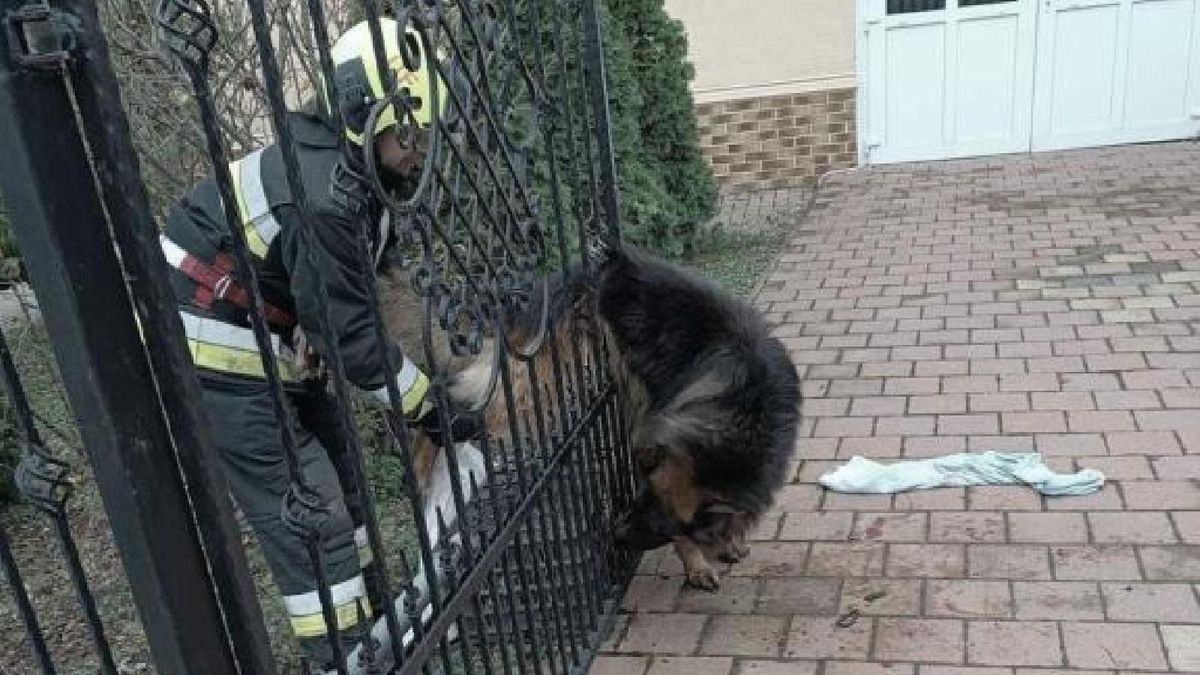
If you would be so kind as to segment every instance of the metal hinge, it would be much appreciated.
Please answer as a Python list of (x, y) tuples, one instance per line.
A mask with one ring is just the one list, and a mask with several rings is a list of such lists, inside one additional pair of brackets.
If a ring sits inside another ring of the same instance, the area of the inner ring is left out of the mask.
[(14, 62), (24, 68), (41, 71), (58, 71), (73, 59), (78, 44), (79, 20), (73, 15), (50, 7), (43, 2), (29, 4), (7, 13), (3, 19), (8, 36), (9, 52)]

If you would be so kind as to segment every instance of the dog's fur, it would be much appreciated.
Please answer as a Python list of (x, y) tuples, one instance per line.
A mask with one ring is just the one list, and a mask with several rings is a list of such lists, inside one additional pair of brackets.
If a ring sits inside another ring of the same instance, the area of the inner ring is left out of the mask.
[[(592, 278), (577, 271), (553, 276), (545, 297), (537, 296), (526, 311), (508, 316), (505, 338), (511, 350), (519, 350), (539, 335), (544, 299), (553, 331), (530, 362), (508, 355), (513, 395), (512, 408), (497, 386), (486, 401), (496, 345), (488, 343), (480, 356), (457, 371), (452, 396), (462, 405), (483, 405), (489, 434), (500, 437), (537, 430), (531, 388), (553, 382), (551, 350), (557, 350), (563, 363), (573, 355), (587, 362), (601, 350), (612, 375), (622, 388), (634, 457), (647, 485), (617, 525), (616, 538), (623, 546), (646, 550), (674, 541), (691, 585), (715, 589), (719, 579), (705, 555), (732, 562), (747, 554), (746, 535), (769, 506), (785, 479), (797, 432), (800, 398), (798, 374), (782, 343), (771, 335), (762, 317), (753, 308), (681, 268), (628, 246), (612, 250)], [(418, 444), (419, 464), (431, 466), (436, 449)], [(541, 401), (553, 405), (554, 397), (548, 390)], [(518, 411), (519, 420), (509, 419), (509, 409)]]

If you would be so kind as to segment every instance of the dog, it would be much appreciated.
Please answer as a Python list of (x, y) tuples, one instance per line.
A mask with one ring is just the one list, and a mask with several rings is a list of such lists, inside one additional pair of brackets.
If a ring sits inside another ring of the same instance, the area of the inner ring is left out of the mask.
[[(494, 383), (497, 343), (486, 341), (480, 354), (454, 370), (449, 395), (460, 405), (482, 409), (489, 435), (503, 439), (538, 428), (532, 389), (554, 381), (552, 351), (558, 351), (560, 364), (574, 359), (584, 367), (605, 366), (620, 387), (633, 458), (643, 483), (629, 511), (617, 516), (613, 539), (627, 550), (650, 550), (672, 542), (684, 566), (687, 585), (714, 591), (720, 579), (709, 559), (735, 563), (748, 553), (746, 539), (783, 484), (796, 441), (800, 404), (799, 375), (783, 344), (771, 334), (763, 317), (752, 307), (691, 272), (634, 247), (611, 244), (591, 274), (577, 268), (551, 275), (523, 311), (510, 311), (503, 320), (512, 401)], [(434, 467), (437, 448), (417, 443), (418, 466)], [(554, 412), (555, 396), (541, 395), (542, 415)], [(535, 345), (537, 350), (523, 358), (517, 353)]]

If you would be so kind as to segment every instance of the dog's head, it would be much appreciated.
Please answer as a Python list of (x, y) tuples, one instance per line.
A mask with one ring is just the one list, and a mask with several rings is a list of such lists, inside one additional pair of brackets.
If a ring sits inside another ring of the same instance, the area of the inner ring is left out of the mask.
[(723, 560), (733, 560), (744, 554), (744, 543), (747, 532), (756, 520), (755, 514), (732, 503), (715, 498), (706, 499), (689, 517), (678, 513), (652, 489), (644, 489), (631, 507), (617, 522), (614, 535), (618, 546), (628, 549), (644, 551), (660, 547), (681, 536), (686, 537), (699, 546), (710, 557)]
[(668, 451), (663, 446), (642, 446), (636, 454), (639, 466), (648, 480), (630, 508), (616, 523), (615, 541), (624, 548), (644, 551), (659, 547), (681, 536), (687, 537), (713, 557), (721, 559), (737, 558), (743, 552), (746, 533), (757, 521), (757, 511), (739, 505), (738, 496), (702, 489), (697, 483), (691, 459)]

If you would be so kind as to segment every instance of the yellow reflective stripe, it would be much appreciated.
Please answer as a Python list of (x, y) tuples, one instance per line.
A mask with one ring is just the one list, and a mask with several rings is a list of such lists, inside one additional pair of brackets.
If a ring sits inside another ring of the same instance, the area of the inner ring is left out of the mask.
[(243, 197), (241, 187), (241, 160), (235, 160), (228, 165), (230, 171), (238, 207), (239, 219), (244, 223), (248, 221), (248, 210)]
[[(207, 369), (255, 377), (264, 378), (265, 372), (258, 352), (204, 342), (188, 338), (188, 344), (195, 366)], [(277, 358), (277, 364), (281, 378), (287, 381), (299, 381), (296, 365), (286, 358)]]
[[(430, 385), (430, 381), (417, 365), (405, 356), (400, 370), (395, 377), (395, 385), (402, 398), (400, 402), (404, 414), (412, 418), (421, 418), (431, 407), (427, 405), (422, 409)], [(386, 385), (369, 392), (372, 397), (382, 405), (391, 405)], [(413, 415), (419, 411), (420, 414)]]
[(254, 221), (247, 202), (243, 181), (244, 160), (237, 160), (230, 163), (230, 170), (233, 181), (233, 185), (238, 206), (238, 210), (247, 246), (254, 255), (260, 258), (266, 258), (268, 246), (254, 226)]
[[(323, 613), (293, 616), (289, 619), (295, 637), (303, 638), (324, 636), (328, 633)], [(336, 629), (340, 631), (355, 626), (358, 621), (359, 608), (361, 605), (364, 616), (370, 616), (370, 608), (365, 598), (359, 597), (340, 605), (335, 606), (334, 611), (336, 618)]]
[(403, 395), (402, 402), (403, 413), (408, 416), (412, 416), (418, 409), (425, 400), (425, 397), (430, 385), (428, 377), (422, 372), (418, 372), (417, 376), (411, 388)]

